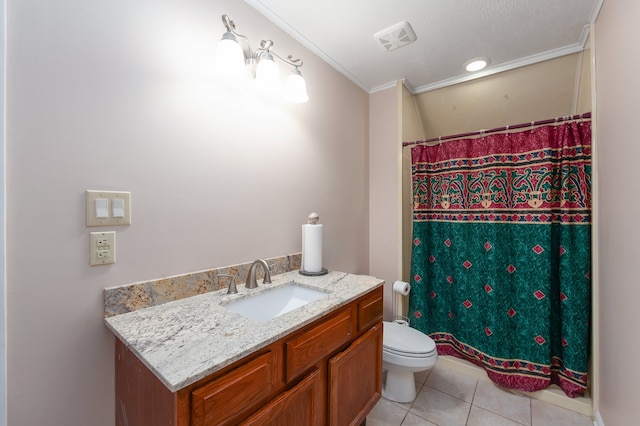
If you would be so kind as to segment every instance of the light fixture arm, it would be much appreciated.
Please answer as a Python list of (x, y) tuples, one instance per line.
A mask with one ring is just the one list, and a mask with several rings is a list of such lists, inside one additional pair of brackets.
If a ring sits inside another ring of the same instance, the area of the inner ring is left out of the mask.
[(303, 63), (302, 59), (294, 59), (292, 55), (288, 55), (287, 59), (284, 58), (280, 56), (276, 53), (272, 51), (270, 52), (277, 57), (282, 61), (296, 68), (302, 67)]
[(257, 48), (253, 55), (253, 56), (256, 60), (260, 60), (261, 57), (270, 53), (272, 53), (278, 56), (275, 52), (270, 52), (270, 48), (271, 49), (273, 45), (273, 41), (271, 40), (262, 40), (259, 48)]
[(274, 44), (272, 40), (262, 40), (259, 47), (253, 53), (251, 50), (248, 37), (237, 32), (234, 21), (227, 15), (225, 13), (222, 17), (222, 21), (227, 31), (232, 33), (232, 34), (245, 40), (244, 46), (241, 44), (245, 56), (245, 60), (251, 61), (251, 59), (259, 60), (263, 54), (270, 53), (286, 63), (297, 68), (301, 67), (304, 62), (300, 59), (293, 59), (293, 55), (289, 55), (286, 59), (271, 50)]
[(222, 15), (222, 21), (227, 31), (231, 32), (235, 35), (243, 38), (248, 40), (248, 38), (247, 37), (236, 32), (236, 29), (234, 21), (230, 19), (228, 15), (224, 14), (226, 15)]
[[(273, 57), (275, 57), (294, 68), (286, 79), (285, 98), (291, 102), (300, 103), (307, 101), (306, 84), (299, 70), (303, 63), (302, 59), (298, 59), (290, 55), (285, 58), (271, 50), (274, 44), (272, 40), (262, 40), (259, 47), (254, 51), (250, 48), (249, 38), (237, 32), (234, 21), (230, 19), (228, 15), (224, 14), (221, 19), (226, 30), (219, 43), (219, 52), (225, 52), (219, 56), (225, 59), (220, 62), (230, 63), (229, 69), (241, 66), (241, 59), (244, 59), (245, 72), (235, 70), (239, 74), (249, 74), (262, 89), (272, 90), (279, 85), (276, 80), (274, 84), (274, 76), (277, 80), (278, 70)], [(239, 39), (244, 39), (241, 43)]]

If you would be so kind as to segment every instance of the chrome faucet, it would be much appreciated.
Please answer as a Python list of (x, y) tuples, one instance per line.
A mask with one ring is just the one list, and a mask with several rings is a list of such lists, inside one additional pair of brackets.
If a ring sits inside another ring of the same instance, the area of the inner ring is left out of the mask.
[(258, 287), (256, 276), (256, 268), (258, 264), (262, 264), (264, 271), (264, 275), (263, 284), (268, 284), (272, 282), (270, 275), (270, 268), (267, 262), (262, 259), (258, 259), (253, 262), (250, 267), (248, 273), (245, 286), (248, 289), (253, 289)]

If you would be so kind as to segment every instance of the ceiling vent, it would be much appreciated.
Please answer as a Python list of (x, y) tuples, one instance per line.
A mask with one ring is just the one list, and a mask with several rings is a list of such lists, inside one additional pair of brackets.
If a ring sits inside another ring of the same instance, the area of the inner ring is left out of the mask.
[(408, 22), (401, 22), (378, 32), (373, 35), (375, 40), (383, 49), (388, 51), (397, 49), (413, 42), (417, 39), (416, 35), (411, 26)]

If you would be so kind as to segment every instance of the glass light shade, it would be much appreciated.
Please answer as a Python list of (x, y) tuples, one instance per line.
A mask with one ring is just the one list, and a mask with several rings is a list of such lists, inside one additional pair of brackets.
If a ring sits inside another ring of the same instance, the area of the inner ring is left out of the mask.
[(216, 60), (217, 67), (219, 72), (224, 75), (236, 78), (240, 77), (246, 73), (244, 61), (244, 54), (242, 48), (232, 33), (227, 31), (217, 45)]
[(306, 83), (299, 70), (296, 67), (292, 72), (287, 78), (285, 82), (284, 93), (284, 97), (286, 101), (294, 103), (303, 103), (308, 101), (309, 99), (306, 88)]
[(278, 67), (270, 53), (266, 53), (259, 61), (256, 68), (256, 85), (261, 89), (270, 92), (277, 92), (280, 85)]

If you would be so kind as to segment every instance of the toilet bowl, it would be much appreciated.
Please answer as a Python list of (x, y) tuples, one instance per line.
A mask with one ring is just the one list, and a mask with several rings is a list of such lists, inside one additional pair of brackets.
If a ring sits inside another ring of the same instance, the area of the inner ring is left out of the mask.
[(383, 367), (386, 371), (386, 379), (383, 385), (383, 397), (396, 402), (412, 402), (416, 396), (416, 391), (414, 373), (428, 370), (434, 366), (438, 358), (435, 342), (428, 336), (413, 328), (393, 322), (384, 322), (383, 323)]

